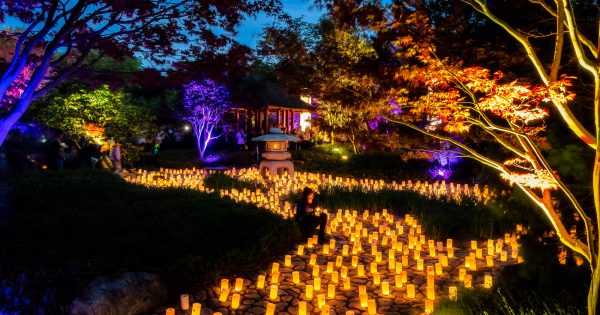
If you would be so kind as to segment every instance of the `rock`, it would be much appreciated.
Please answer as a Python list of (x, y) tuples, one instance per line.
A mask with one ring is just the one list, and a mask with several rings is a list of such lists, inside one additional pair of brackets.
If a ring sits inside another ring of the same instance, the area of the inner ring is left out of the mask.
[(113, 279), (102, 277), (94, 279), (79, 298), (72, 303), (70, 310), (70, 315), (92, 315), (96, 314), (111, 315), (132, 315), (146, 313), (158, 306), (164, 304), (167, 296), (167, 288), (157, 275), (146, 273), (124, 273), (119, 278)]

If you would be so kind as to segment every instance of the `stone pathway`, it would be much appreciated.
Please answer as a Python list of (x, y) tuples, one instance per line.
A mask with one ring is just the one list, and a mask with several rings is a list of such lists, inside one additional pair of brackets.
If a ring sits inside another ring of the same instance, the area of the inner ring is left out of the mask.
[[(315, 236), (277, 261), (255, 279), (223, 279), (214, 286), (191, 296), (183, 295), (181, 306), (165, 310), (166, 315), (179, 314), (327, 314), (414, 314), (430, 313), (441, 298), (456, 299), (458, 288), (484, 287), (490, 288), (502, 267), (518, 262), (518, 235), (505, 234), (504, 238), (480, 243), (472, 240), (469, 248), (459, 248), (450, 240), (433, 240), (424, 235), (418, 221), (409, 215), (399, 218), (385, 210), (361, 212), (341, 209), (329, 212), (328, 233), (332, 238), (320, 246)], [(294, 180), (279, 178), (271, 180), (267, 191), (220, 191), (221, 196), (240, 201), (249, 201), (287, 217), (292, 215), (291, 204), (280, 199), (291, 190), (318, 182), (318, 186), (349, 182), (321, 175), (299, 174)], [(151, 186), (193, 186), (202, 190), (202, 171), (182, 172), (164, 170), (150, 174), (139, 172), (137, 176), (130, 175), (128, 181)], [(455, 194), (448, 186), (418, 184), (424, 192), (437, 193), (441, 190)], [(233, 171), (230, 175), (248, 179), (259, 180), (251, 171)], [(356, 185), (373, 190), (375, 185), (389, 187), (394, 186), (381, 182), (365, 181)], [(473, 193), (473, 188), (464, 187), (463, 193)]]

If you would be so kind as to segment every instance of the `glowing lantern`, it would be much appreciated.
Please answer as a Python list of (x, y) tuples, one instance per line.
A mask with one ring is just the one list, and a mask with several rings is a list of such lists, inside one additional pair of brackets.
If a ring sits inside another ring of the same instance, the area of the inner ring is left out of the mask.
[(424, 263), (424, 260), (422, 259), (418, 259), (417, 262), (417, 270), (421, 270), (419, 271), (423, 270), (424, 266), (423, 267)]
[(489, 267), (493, 267), (494, 265), (493, 257), (491, 255), (487, 255), (486, 258), (486, 265)]
[(460, 268), (459, 271), (459, 279), (460, 281), (464, 281), (464, 280), (466, 273), (466, 269), (464, 268)]
[(192, 306), (192, 310), (191, 315), (200, 315), (201, 309), (201, 304), (199, 303), (193, 303)]
[(340, 270), (340, 274), (342, 278), (346, 278), (348, 275), (348, 267), (344, 266), (342, 266)]
[(315, 265), (314, 267), (313, 265), (313, 269), (312, 273), (313, 277), (318, 277), (319, 275), (320, 269), (319, 265)]
[(352, 259), (351, 263), (352, 267), (357, 267), (358, 263), (358, 258), (359, 260), (358, 256), (353, 256)]
[(377, 263), (373, 262), (370, 265), (370, 273), (374, 274), (375, 273), (379, 270), (378, 269)]
[(447, 239), (447, 244), (446, 246), (448, 249), (453, 248), (453, 240), (451, 239)]
[(427, 299), (431, 300), (435, 300), (435, 288), (432, 286), (428, 286), (427, 285), (426, 290)]
[(368, 301), (368, 313), (369, 315), (373, 315), (377, 314), (377, 310), (376, 301), (373, 299), (369, 300)]
[(314, 265), (316, 264), (317, 256), (316, 254), (311, 254), (309, 262), (310, 265)]
[(175, 315), (175, 309), (173, 308), (167, 308), (165, 311), (165, 315)]
[(275, 307), (276, 305), (272, 303), (267, 303), (266, 312), (265, 314), (268, 315), (274, 315), (275, 309)]
[(277, 299), (278, 295), (278, 285), (274, 284), (270, 286), (270, 296), (269, 294), (270, 299), (274, 300)]
[(238, 294), (233, 294), (232, 298), (231, 307), (234, 310), (239, 308), (240, 302), (240, 295)]
[(342, 254), (343, 256), (347, 256), (348, 254), (348, 245), (343, 245), (342, 248)]
[(321, 289), (321, 279), (319, 277), (315, 277), (313, 282), (314, 290), (316, 291), (320, 291)]
[(330, 315), (330, 306), (328, 305), (324, 305), (321, 312), (321, 315)]
[(333, 299), (335, 296), (335, 291), (336, 287), (335, 284), (329, 284), (328, 286), (327, 297), (331, 299)]
[(501, 260), (502, 262), (506, 262), (507, 260), (507, 252), (505, 251), (501, 251)]
[(227, 279), (222, 279), (220, 285), (221, 290), (227, 290), (229, 287), (229, 280)]
[(434, 286), (434, 275), (432, 274), (428, 274), (427, 277), (427, 286)]
[(304, 301), (300, 301), (299, 304), (299, 315), (307, 315), (307, 303)]
[(349, 310), (351, 311), (346, 311), (345, 315), (354, 315), (354, 311), (353, 311)]
[(386, 296), (390, 294), (390, 288), (389, 283), (388, 281), (384, 281), (381, 283), (382, 291), (383, 295), (387, 295)]
[(449, 289), (449, 299), (452, 301), (456, 301), (457, 299), (457, 287), (455, 286), (450, 286)]
[(237, 292), (241, 291), (243, 287), (244, 279), (242, 278), (236, 278), (235, 287), (235, 291)]
[(415, 261), (419, 259), (420, 259), (421, 255), (420, 254), (420, 250), (415, 249), (414, 252), (414, 259)]
[(317, 297), (317, 303), (319, 308), (322, 308), (326, 303), (326, 299), (324, 294), (318, 294)]
[(476, 250), (478, 248), (477, 246), (477, 242), (476, 240), (472, 240), (471, 243), (471, 248), (472, 250)]
[(438, 275), (442, 275), (443, 271), (442, 269), (442, 265), (440, 263), (436, 263), (435, 266), (435, 274)]
[(492, 286), (492, 276), (489, 274), (485, 274), (484, 277), (484, 288), (491, 288)]
[(453, 258), (454, 256), (454, 249), (450, 247), (447, 250), (448, 258)]
[(380, 283), (380, 274), (378, 272), (374, 272), (376, 273), (373, 273), (373, 284), (375, 285), (379, 285)]
[(258, 275), (257, 284), (257, 289), (262, 289), (264, 288), (265, 280), (265, 275)]
[(188, 310), (189, 308), (189, 295), (187, 294), (184, 294), (180, 295), (180, 306), (182, 310)]
[(366, 308), (368, 305), (368, 296), (365, 294), (359, 294), (359, 296), (360, 304), (361, 308)]
[(275, 272), (277, 273), (272, 273), (271, 278), (271, 284), (275, 284), (278, 283), (279, 278), (280, 274), (279, 272)]
[(305, 288), (305, 298), (309, 300), (312, 300), (313, 296), (313, 285), (306, 285)]
[(365, 275), (364, 265), (360, 264), (359, 266), (358, 264), (357, 272), (357, 276), (360, 277), (364, 277)]
[(298, 245), (298, 250), (297, 252), (299, 256), (305, 255), (304, 254), (304, 246), (302, 245)]
[(434, 307), (433, 300), (426, 300), (425, 303), (425, 314), (431, 314), (433, 311)]
[(343, 283), (344, 290), (350, 290), (351, 288), (351, 283), (350, 278), (344, 278)]
[(407, 298), (411, 299), (415, 298), (415, 288), (414, 284), (407, 284), (406, 295), (407, 293)]
[(219, 301), (221, 302), (225, 302), (227, 301), (228, 293), (229, 295), (229, 290), (227, 289), (223, 290), (222, 290), (219, 297)]
[(285, 255), (284, 265), (287, 267), (290, 267), (291, 265), (291, 255)]
[(335, 266), (337, 267), (341, 267), (343, 263), (343, 257), (341, 256), (337, 256), (336, 259)]
[(467, 288), (471, 288), (472, 286), (472, 276), (470, 275), (465, 275), (464, 280), (464, 287)]
[(294, 284), (299, 284), (300, 280), (299, 273), (298, 271), (293, 271), (292, 274), (292, 279)]

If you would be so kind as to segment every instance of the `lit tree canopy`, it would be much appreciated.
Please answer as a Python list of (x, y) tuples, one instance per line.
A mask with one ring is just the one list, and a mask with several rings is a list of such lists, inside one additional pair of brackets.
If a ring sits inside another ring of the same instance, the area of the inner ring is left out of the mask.
[(223, 116), (227, 109), (231, 106), (229, 93), (226, 87), (210, 79), (205, 79), (200, 81), (193, 81), (184, 86), (185, 91), (184, 98), (182, 118), (184, 121), (190, 124), (195, 136), (199, 157), (202, 161), (205, 157), (205, 152), (210, 142), (221, 135), (214, 135), (216, 127), (221, 123)]

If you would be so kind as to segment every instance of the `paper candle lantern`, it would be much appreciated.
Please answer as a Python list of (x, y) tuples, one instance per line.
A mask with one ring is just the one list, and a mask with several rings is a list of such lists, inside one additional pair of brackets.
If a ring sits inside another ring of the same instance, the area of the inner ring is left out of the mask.
[(370, 273), (372, 273), (372, 274), (377, 272), (378, 271), (378, 267), (376, 262), (372, 262), (371, 264), (370, 262)]
[(401, 273), (402, 279), (402, 283), (407, 283), (407, 273), (406, 271), (402, 271), (402, 275)]
[(342, 266), (340, 270), (340, 275), (342, 278), (346, 278), (348, 275), (348, 267), (344, 266)]
[(394, 280), (395, 282), (394, 283), (396, 288), (401, 288), (403, 283), (402, 282), (402, 276), (400, 275), (395, 275)]
[(307, 315), (307, 303), (304, 301), (300, 301), (299, 304), (299, 310), (298, 314), (301, 315)]
[(275, 307), (276, 305), (272, 303), (267, 303), (266, 312), (265, 314), (268, 315), (274, 315), (275, 309)]
[(436, 263), (435, 266), (435, 274), (438, 275), (442, 275), (443, 271), (442, 269), (442, 265), (440, 263)]
[(433, 311), (434, 307), (433, 300), (426, 300), (425, 303), (425, 314), (431, 314)]
[(354, 311), (349, 310), (351, 311), (346, 311), (345, 315), (354, 315), (355, 314)]
[(269, 281), (273, 284), (279, 283), (278, 282), (280, 274), (279, 272), (275, 272), (277, 273), (272, 273), (271, 277), (271, 281)]
[(489, 267), (493, 267), (494, 265), (493, 256), (489, 255), (487, 255), (486, 258), (486, 265)]
[(278, 295), (278, 285), (274, 284), (270, 286), (270, 296), (269, 294), (270, 299), (274, 300), (277, 299)]
[(457, 299), (457, 287), (455, 286), (450, 286), (449, 289), (449, 299), (452, 301), (456, 301)]
[(357, 276), (360, 277), (364, 277), (365, 275), (364, 265), (360, 264), (359, 266), (358, 264), (357, 271)]
[(290, 267), (291, 265), (291, 255), (285, 255), (285, 259), (284, 264), (286, 267)]
[(348, 254), (348, 245), (343, 245), (342, 248), (342, 254), (343, 256), (347, 256)]
[(330, 315), (330, 307), (329, 305), (325, 305), (322, 307), (321, 314), (322, 315)]
[(265, 280), (265, 275), (258, 275), (257, 284), (257, 289), (262, 289), (264, 288)]
[(333, 270), (334, 265), (333, 262), (329, 262), (327, 263), (326, 272), (330, 274)]
[(293, 271), (292, 274), (292, 279), (294, 284), (299, 284), (300, 280), (299, 272), (297, 271)]
[(315, 277), (313, 281), (314, 290), (316, 291), (320, 291), (321, 289), (321, 278), (317, 277)]
[(305, 255), (304, 254), (304, 246), (302, 245), (298, 245), (298, 250), (297, 252), (299, 256)]
[(454, 249), (450, 247), (447, 250), (448, 258), (453, 258), (454, 256)]
[(488, 274), (485, 274), (484, 277), (484, 288), (491, 288), (492, 286), (492, 275)]
[(336, 260), (335, 266), (337, 267), (341, 267), (343, 263), (343, 258), (342, 256), (338, 256), (337, 255)]
[(427, 286), (434, 286), (434, 275), (432, 274), (428, 274), (427, 277)]
[(460, 268), (459, 271), (459, 279), (460, 281), (464, 281), (464, 280), (466, 273), (466, 269), (464, 268)]
[(327, 297), (331, 299), (333, 299), (335, 296), (335, 291), (336, 287), (335, 284), (329, 284), (328, 286)]
[(323, 254), (325, 255), (329, 255), (329, 246), (328, 244), (324, 244), (322, 250), (323, 250)]
[(312, 300), (313, 296), (313, 285), (306, 285), (305, 288), (305, 298), (309, 300)]
[(199, 303), (193, 303), (192, 306), (192, 310), (191, 315), (200, 315), (201, 309), (201, 304)]
[(424, 264), (424, 263), (423, 259), (418, 259), (417, 262), (417, 270), (423, 270)]
[(407, 291), (406, 289), (407, 298), (411, 299), (414, 298), (415, 298), (415, 288), (414, 284), (407, 284)]
[(432, 286), (428, 286), (427, 285), (426, 290), (427, 299), (431, 300), (435, 300), (435, 288)]
[(472, 240), (471, 243), (471, 250), (476, 250), (477, 248), (477, 242), (476, 240)]
[(343, 286), (344, 290), (350, 290), (351, 288), (351, 283), (350, 278), (344, 278), (343, 282)]
[(352, 267), (357, 267), (358, 263), (358, 258), (359, 260), (358, 256), (353, 256), (352, 259), (351, 263)]
[(336, 242), (334, 238), (331, 238), (330, 241), (329, 245), (330, 249), (334, 249), (335, 247)]
[(326, 304), (326, 299), (324, 294), (319, 294), (318, 293), (317, 298), (318, 307), (321, 308)]
[(319, 275), (320, 268), (319, 265), (314, 265), (313, 268), (312, 273), (313, 277), (318, 277)]
[(471, 288), (472, 286), (472, 276), (470, 275), (465, 275), (464, 280), (464, 287), (467, 288)]
[(235, 291), (237, 292), (241, 291), (243, 287), (244, 279), (242, 278), (236, 278), (235, 287)]
[(309, 264), (314, 266), (316, 264), (317, 256), (316, 254), (311, 254), (309, 262)]
[(476, 258), (480, 258), (479, 259), (483, 258), (483, 250), (481, 248), (477, 248), (476, 251)]
[(442, 267), (447, 267), (448, 265), (448, 257), (444, 255), (441, 255), (440, 253), (439, 260)]
[(376, 301), (373, 299), (369, 300), (368, 301), (368, 313), (369, 315), (373, 315), (377, 314), (377, 310)]
[(224, 289), (226, 290), (222, 290), (219, 297), (219, 301), (222, 302), (226, 302), (228, 297), (229, 291), (228, 289)]
[(501, 260), (502, 262), (506, 262), (507, 260), (507, 252), (505, 251), (501, 251)]
[(420, 250), (415, 249), (413, 253), (414, 255), (414, 259), (415, 261), (419, 259), (420, 259), (421, 255), (420, 254)]
[(373, 274), (373, 284), (375, 285), (379, 285), (381, 280), (380, 275), (380, 274), (376, 272), (374, 273)]
[(279, 264), (278, 262), (274, 262), (272, 265), (272, 269), (271, 271), (272, 275), (274, 273), (278, 273), (279, 271)]
[(361, 308), (366, 308), (368, 305), (368, 296), (365, 294), (359, 294), (359, 296), (360, 304)]
[(188, 310), (189, 308), (189, 295), (187, 294), (184, 294), (180, 295), (180, 306), (182, 310)]
[(234, 310), (239, 308), (240, 302), (240, 295), (238, 294), (233, 294), (232, 297), (231, 308), (234, 309)]
[(403, 255), (402, 258), (402, 265), (403, 267), (407, 267), (408, 265), (408, 257), (407, 255)]
[(175, 315), (175, 309), (173, 308), (167, 308), (165, 311), (165, 315)]
[(227, 279), (222, 279), (220, 285), (221, 290), (227, 290), (229, 287), (229, 280)]
[(387, 296), (388, 295), (390, 294), (390, 289), (389, 282), (387, 281), (383, 281), (382, 283), (381, 281), (382, 294)]

